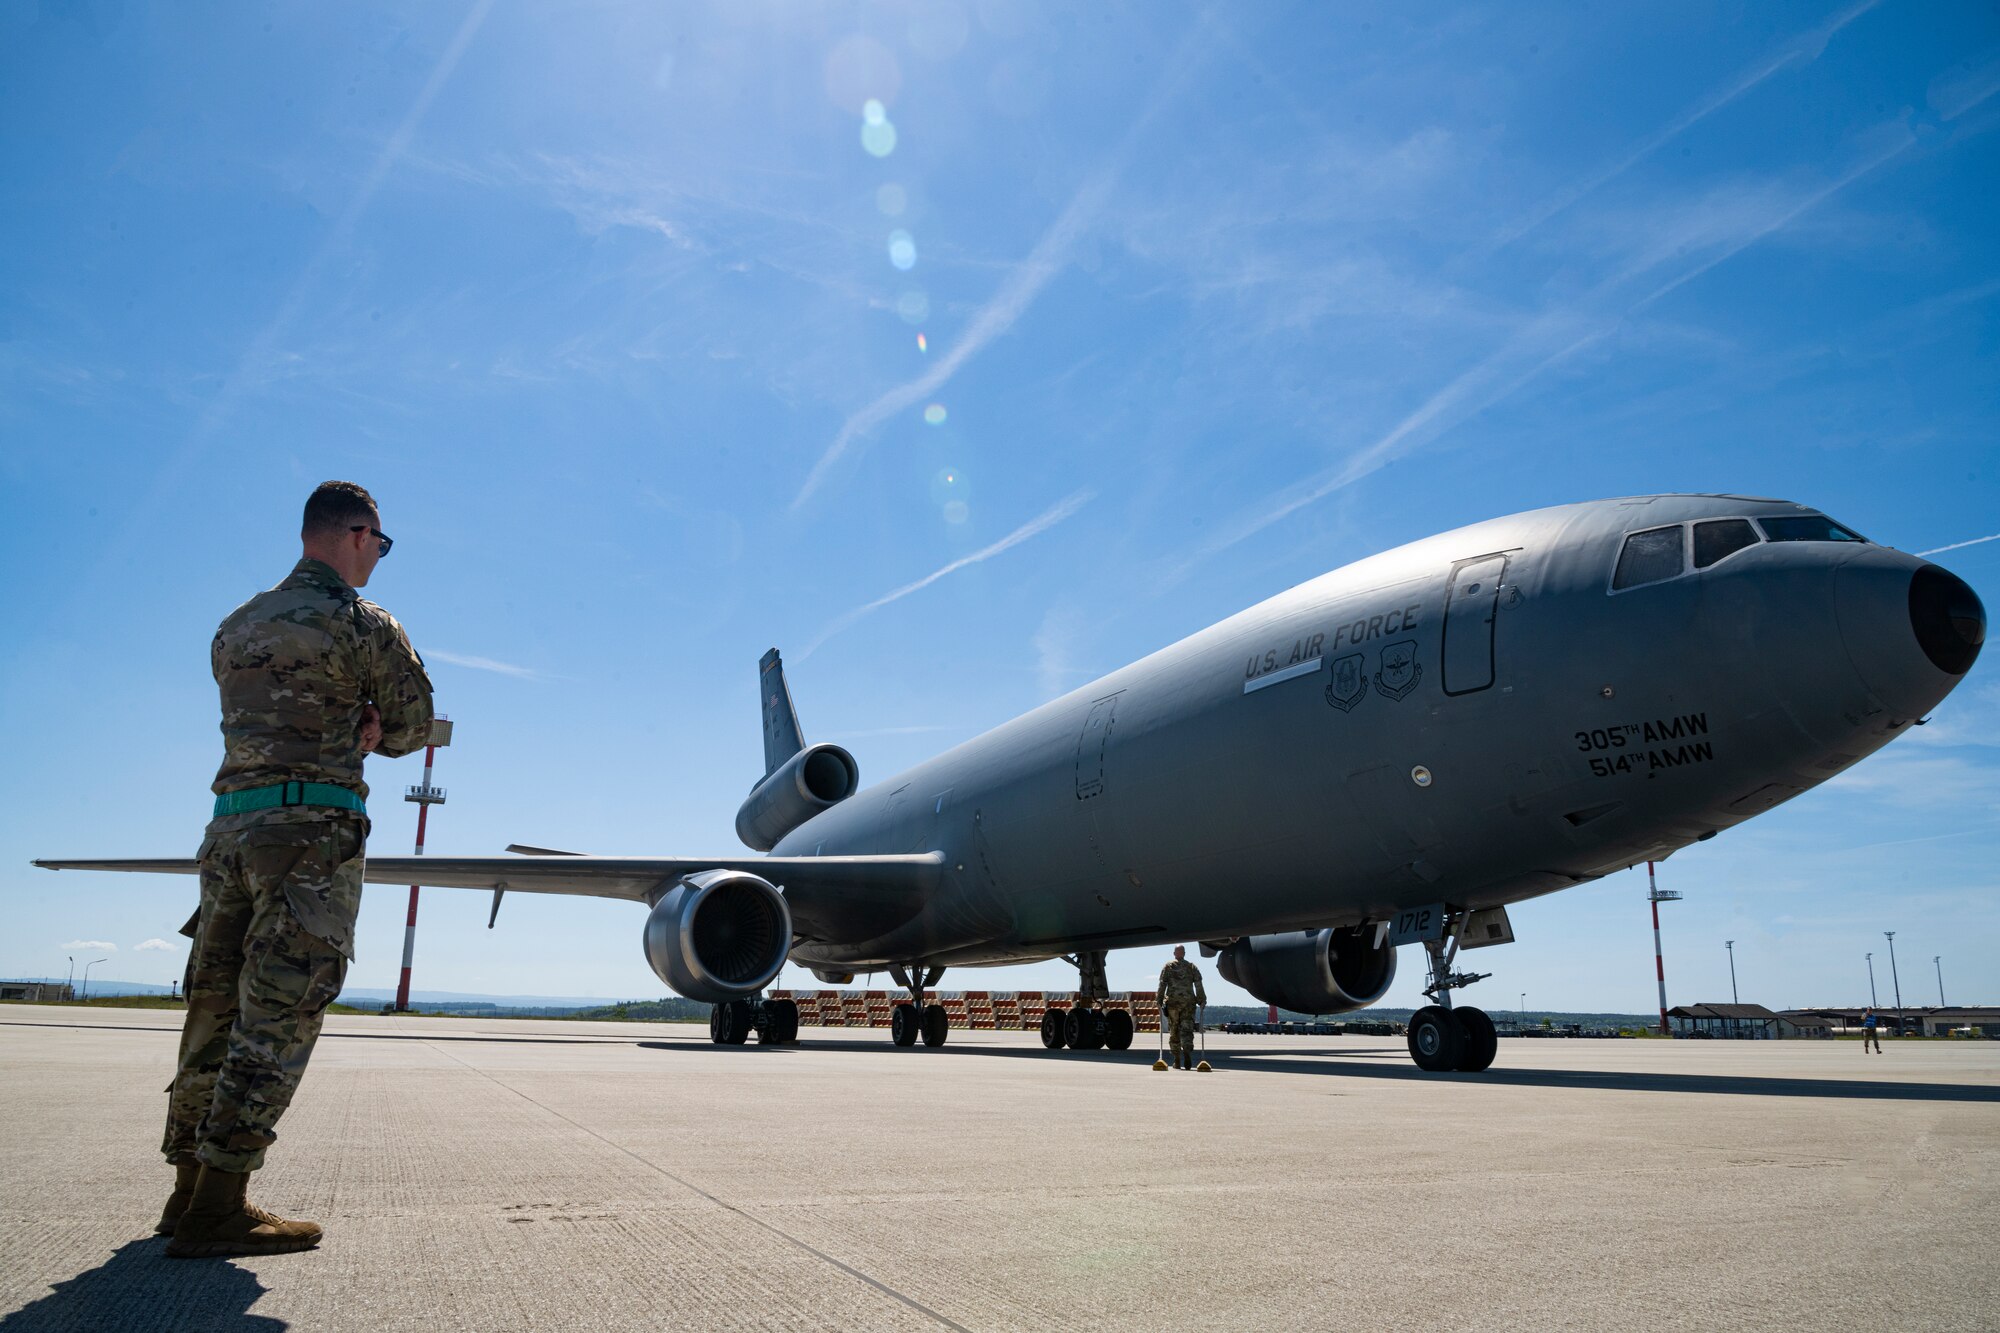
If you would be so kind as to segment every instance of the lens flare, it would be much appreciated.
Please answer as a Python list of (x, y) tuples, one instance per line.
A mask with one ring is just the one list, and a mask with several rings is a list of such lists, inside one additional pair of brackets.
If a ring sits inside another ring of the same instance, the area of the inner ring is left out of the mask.
[(889, 183), (879, 187), (876, 192), (876, 203), (879, 212), (888, 217), (900, 216), (908, 206), (908, 195), (906, 189), (899, 184)]
[(906, 231), (900, 229), (891, 233), (888, 243), (888, 253), (890, 261), (895, 268), (902, 271), (907, 271), (913, 267), (917, 260), (916, 246), (913, 237)]
[(962, 524), (969, 518), (969, 508), (966, 502), (954, 500), (944, 505), (942, 509), (942, 515), (947, 522), (953, 524)]
[(885, 121), (878, 123), (865, 123), (860, 134), (861, 143), (865, 151), (878, 158), (885, 158), (895, 151), (897, 136), (894, 126)]
[(947, 410), (942, 404), (932, 403), (925, 408), (923, 415), (926, 423), (933, 426), (941, 426), (947, 419)]
[(897, 298), (896, 307), (898, 315), (907, 323), (914, 325), (923, 322), (929, 315), (929, 303), (927, 295), (921, 291), (912, 289), (903, 293)]
[(918, 349), (921, 353), (927, 353), (927, 342), (925, 333), (919, 332), (916, 336), (916, 341)]

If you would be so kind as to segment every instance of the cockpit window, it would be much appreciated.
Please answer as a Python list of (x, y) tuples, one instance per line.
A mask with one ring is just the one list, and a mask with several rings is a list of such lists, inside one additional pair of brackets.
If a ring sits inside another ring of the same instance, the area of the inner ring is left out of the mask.
[(1738, 518), (1697, 522), (1693, 528), (1693, 564), (1696, 569), (1705, 569), (1742, 549), (1757, 544), (1760, 540), (1755, 529), (1748, 520)]
[(1760, 517), (1758, 521), (1768, 539), (1774, 542), (1798, 541), (1819, 542), (1862, 542), (1866, 540), (1823, 515), (1792, 517)]
[(1633, 533), (1627, 536), (1614, 573), (1612, 591), (1618, 591), (1674, 578), (1684, 571), (1684, 542), (1682, 526), (1676, 525)]

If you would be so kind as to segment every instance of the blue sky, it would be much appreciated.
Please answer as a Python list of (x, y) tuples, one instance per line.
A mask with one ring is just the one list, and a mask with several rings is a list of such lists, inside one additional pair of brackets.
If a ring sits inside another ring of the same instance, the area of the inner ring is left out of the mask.
[[(280, 8), (0, 2), (0, 558), (14, 597), (0, 639), (0, 713), (14, 756), (0, 783), (0, 975), (62, 973), (77, 941), (117, 946), (98, 974), (162, 982), (179, 974), (192, 881), (36, 872), (31, 856), (192, 853), (219, 749), (205, 647), (220, 616), (290, 566), (302, 496), (328, 476), (368, 484), (398, 545), (368, 590), (407, 624), (458, 727), (430, 851), (491, 852), (514, 840), (609, 853), (733, 851), (733, 809), (760, 769), (754, 666), (782, 645), (809, 738), (841, 741), (874, 781), (1266, 596), (1373, 551), (1481, 518), (1552, 503), (1661, 490), (1735, 490), (1814, 502), (1872, 538), (1940, 558), (2000, 606), (2000, 323), (2000, 19), (1989, 5), (1408, 6), (377, 4)], [(1744, 998), (1781, 1005), (1865, 1000), (1864, 954), (1894, 928), (1905, 1001), (1935, 1001), (1934, 954), (1951, 1001), (2000, 1001), (2000, 686), (1986, 662), (1922, 730), (1829, 785), (1663, 866), (1671, 997), (1726, 999), (1731, 937)], [(482, 896), (432, 890), (422, 909), (420, 989), (652, 996), (632, 905), (511, 897), (490, 934)], [(1517, 908), (1518, 945), (1480, 955), (1487, 1007), (1649, 1010), (1655, 1001), (1643, 875), (1629, 873)], [(351, 985), (393, 985), (404, 910), (400, 890), (370, 889)], [(948, 975), (946, 987), (1064, 987), (1074, 973), (1052, 966)], [(415, 808), (377, 798), (376, 851), (407, 850)], [(1113, 985), (1147, 986), (1165, 951), (1114, 953)], [(418, 777), (410, 760), (370, 765), (384, 793)], [(1387, 1002), (1411, 1003), (1419, 969), (1410, 961)]]

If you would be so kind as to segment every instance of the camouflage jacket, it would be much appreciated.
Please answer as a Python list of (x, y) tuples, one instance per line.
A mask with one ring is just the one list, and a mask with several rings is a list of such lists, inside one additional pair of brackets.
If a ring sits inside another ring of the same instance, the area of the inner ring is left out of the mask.
[[(358, 594), (329, 565), (303, 558), (283, 582), (236, 608), (219, 627), (212, 643), (212, 668), (220, 693), (225, 755), (212, 787), (217, 794), (287, 781), (331, 782), (366, 796), (359, 739), (364, 705), (374, 703), (381, 715), (382, 737), (376, 753), (393, 759), (424, 745), (433, 719), (432, 688), (422, 662), (395, 617)], [(209, 826), (211, 832), (225, 832), (261, 824), (312, 821), (333, 815), (331, 808), (299, 806), (220, 817)]]
[(1192, 999), (1198, 1004), (1205, 1005), (1206, 999), (1200, 970), (1192, 963), (1183, 959), (1171, 960), (1163, 969), (1157, 986), (1161, 1004)]

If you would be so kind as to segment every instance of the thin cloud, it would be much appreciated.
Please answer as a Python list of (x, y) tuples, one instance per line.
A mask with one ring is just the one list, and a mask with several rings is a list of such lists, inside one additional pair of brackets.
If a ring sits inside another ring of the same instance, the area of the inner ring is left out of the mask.
[(156, 937), (148, 939), (135, 946), (135, 951), (177, 951), (179, 946), (168, 940)]
[(1182, 86), (1193, 59), (1201, 55), (1206, 43), (1198, 40), (1208, 27), (1205, 15), (1178, 51), (1145, 108), (1127, 130), (1105, 164), (1084, 182), (1024, 260), (1012, 268), (990, 301), (978, 312), (962, 337), (924, 375), (890, 389), (848, 417), (815, 464), (789, 508), (796, 513), (821, 486), (832, 468), (858, 441), (890, 418), (935, 394), (972, 358), (1011, 328), (1065, 263), (1077, 238), (1090, 226), (1112, 191), (1142, 134)]
[(115, 943), (101, 940), (73, 940), (63, 945), (64, 949), (90, 951), (116, 952), (118, 947)]
[[(1900, 157), (1917, 142), (1907, 129), (1892, 124), (1886, 143), (1828, 184), (1745, 224), (1713, 253), (1641, 297), (1614, 316), (1590, 315), (1587, 308), (1604, 294), (1638, 278), (1664, 260), (1640, 264), (1600, 283), (1591, 296), (1568, 310), (1545, 315), (1440, 389), (1387, 433), (1336, 466), (1299, 487), (1272, 508), (1226, 530), (1168, 573), (1167, 581), (1175, 581), (1200, 562), (1374, 472), (1398, 456), (1436, 438), (1516, 392), (1554, 366), (1617, 329), (1623, 321), (1805, 215), (1848, 187)], [(1954, 108), (1954, 116), (1963, 114), (2000, 91), (1996, 86)], [(1510, 376), (1507, 371), (1526, 357), (1537, 357), (1524, 371)]]
[(1742, 70), (1734, 80), (1693, 103), (1651, 135), (1629, 148), (1624, 155), (1597, 173), (1557, 193), (1536, 209), (1532, 214), (1496, 236), (1488, 245), (1488, 253), (1506, 247), (1617, 177), (1695, 125), (1745, 95), (1783, 69), (1795, 63), (1816, 60), (1835, 33), (1880, 4), (1880, 0), (1861, 0), (1820, 26), (1793, 37), (1759, 63)]
[(1994, 541), (2000, 539), (2000, 534), (1993, 534), (1947, 545), (1915, 553), (1925, 557)]
[(872, 601), (849, 611), (832, 621), (800, 655), (801, 662), (833, 637), (875, 611), (925, 588), (961, 569), (988, 560), (1047, 531), (1074, 514), (1095, 497), (1093, 491), (1083, 490), (1072, 494), (1029, 522), (988, 546), (953, 561), (925, 576)]
[(426, 654), (427, 660), (435, 660), (470, 669), (492, 672), (524, 680), (541, 680), (545, 677), (541, 671), (481, 656), (461, 654), (437, 649), (427, 649)]

